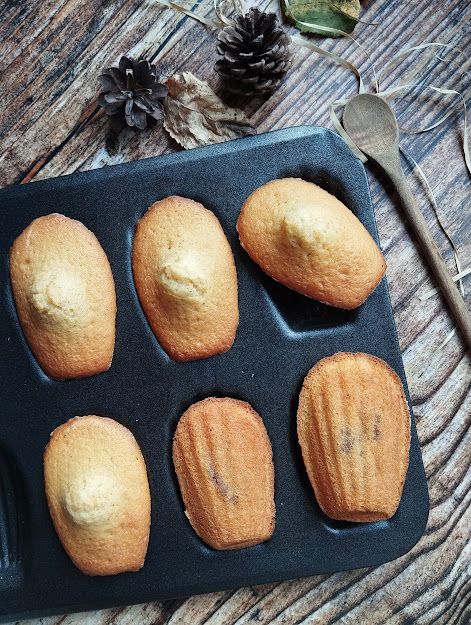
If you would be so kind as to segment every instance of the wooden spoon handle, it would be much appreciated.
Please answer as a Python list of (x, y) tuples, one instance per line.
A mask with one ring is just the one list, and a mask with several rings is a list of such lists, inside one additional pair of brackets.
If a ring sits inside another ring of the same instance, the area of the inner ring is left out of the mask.
[(402, 202), (405, 215), (413, 229), (424, 256), (428, 262), (438, 285), (442, 292), (462, 333), (468, 347), (471, 348), (471, 315), (456, 285), (453, 281), (424, 217), (416, 202), (406, 178), (402, 171), (390, 171), (389, 175), (396, 188)]

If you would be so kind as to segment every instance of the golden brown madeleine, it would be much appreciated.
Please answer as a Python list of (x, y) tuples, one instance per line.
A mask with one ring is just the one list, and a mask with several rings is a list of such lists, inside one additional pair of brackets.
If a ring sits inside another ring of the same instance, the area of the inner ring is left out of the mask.
[(124, 426), (110, 418), (91, 415), (71, 419), (53, 432), (44, 454), (44, 474), (46, 495), (50, 513), (58, 536), (64, 548), (76, 566), (84, 573), (91, 575), (109, 575), (138, 570), (143, 566), (149, 540), (151, 502), (146, 467), (141, 451), (132, 433)]
[(274, 473), (271, 444), (261, 418), (248, 403), (230, 398), (209, 398), (192, 405), (182, 416), (177, 427), (173, 443), (173, 459), (185, 507), (185, 512), (196, 533), (210, 546), (219, 550), (237, 549), (254, 545), (268, 540), (273, 535), (275, 514), (274, 491)]
[(220, 224), (215, 215), (198, 203), (186, 198), (171, 196), (152, 205), (137, 225), (133, 243), (132, 262), (135, 284), (141, 304), (152, 329), (162, 346), (172, 359), (179, 361), (189, 361), (204, 358), (225, 352), (233, 345), (238, 324), (238, 302), (236, 269), (231, 249)]
[(36, 219), (17, 237), (10, 251), (10, 274), (12, 289), (20, 323), (30, 348), (45, 373), (56, 379), (80, 378), (106, 371), (111, 365), (115, 339), (116, 297), (113, 277), (107, 256), (93, 233), (80, 222), (58, 214), (51, 214)]
[(327, 304), (346, 309), (355, 308), (362, 304), (379, 283), (385, 272), (386, 265), (382, 253), (366, 229), (353, 213), (341, 202), (326, 191), (314, 184), (301, 179), (288, 178), (271, 181), (254, 191), (244, 203), (237, 224), (241, 244), (250, 256), (268, 275), (292, 289)]
[(371, 355), (362, 353), (338, 353), (321, 360), (310, 370), (304, 381), (299, 400), (297, 420), (298, 437), (305, 466), (319, 505), (328, 516), (334, 519), (361, 522), (383, 520), (393, 516), (399, 504), (409, 461), (410, 431), (410, 415), (400, 378), (384, 361)]

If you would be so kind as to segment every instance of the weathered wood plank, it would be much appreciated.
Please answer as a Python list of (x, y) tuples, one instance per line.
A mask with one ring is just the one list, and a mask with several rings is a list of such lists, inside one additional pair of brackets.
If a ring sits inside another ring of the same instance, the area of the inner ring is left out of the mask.
[[(69, 136), (73, 136), (74, 130), (80, 123), (82, 112), (96, 97), (98, 86), (96, 79), (102, 68), (116, 62), (123, 50), (132, 52), (138, 41), (142, 51), (149, 45), (149, 39), (155, 42), (164, 27), (172, 32), (183, 19), (170, 11), (163, 11), (160, 20), (155, 21), (156, 9), (145, 2), (123, 2), (118, 10), (110, 5), (96, 16), (93, 4), (88, 3), (89, 10), (83, 10), (81, 2), (71, 0), (55, 19), (53, 34), (43, 33), (25, 53), (26, 58), (19, 56), (6, 73), (4, 92), (16, 95), (2, 111), (0, 119), (0, 131), (2, 138), (2, 154), (0, 158), (0, 167), (3, 185), (21, 178), (22, 174), (39, 160), (47, 161), (47, 157)], [(43, 72), (36, 62), (36, 69), (24, 85), (24, 73), (38, 56), (44, 59), (46, 55), (49, 60), (46, 68)], [(110, 22), (112, 16), (115, 30), (112, 35), (104, 26)], [(35, 158), (31, 158), (30, 145), (36, 145)], [(127, 24), (126, 37), (119, 30)], [(66, 37), (67, 44), (62, 43)]]
[[(385, 566), (191, 598), (181, 602), (169, 602), (42, 620), (44, 625), (73, 624), (108, 625), (146, 624), (221, 625), (257, 623), (275, 625), (354, 623), (376, 624), (467, 625), (471, 620), (471, 547), (469, 542), (471, 487), (469, 460), (471, 408), (471, 361), (457, 335), (443, 349), (438, 347), (454, 325), (438, 295), (422, 303), (418, 297), (434, 285), (397, 210), (389, 183), (369, 166), (369, 177), (382, 245), (386, 255), (391, 296), (430, 488), (431, 512), (426, 534), (410, 553)], [(187, 69), (217, 85), (217, 77), (210, 71), (216, 58), (214, 37), (202, 27), (167, 10), (157, 9), (150, 0), (113, 0), (85, 5), (74, 0), (5, 2), (0, 7), (0, 70), (3, 92), (9, 103), (0, 115), (0, 184), (44, 178), (155, 155), (179, 148), (158, 129), (138, 137), (130, 131), (124, 133), (120, 155), (111, 158), (102, 147), (106, 121), (93, 104), (97, 90), (95, 79), (102, 68), (115, 62), (122, 53), (138, 54), (148, 49), (167, 74)], [(361, 25), (356, 29), (357, 40), (369, 48), (375, 64), (380, 70), (396, 50), (425, 41), (438, 40), (469, 48), (471, 9), (467, 0), (452, 0), (442, 3), (378, 0), (367, 4), (364, 20), (380, 22), (375, 28)], [(297, 49), (293, 68), (279, 92), (265, 101), (242, 102), (260, 132), (307, 122), (329, 126), (329, 104), (333, 99), (355, 93), (356, 83), (344, 70), (304, 49)], [(404, 135), (403, 144), (420, 163), (434, 187), (442, 219), (453, 236), (465, 265), (471, 262), (471, 236), (470, 183), (461, 156), (462, 122), (457, 115), (439, 128), (424, 135)], [(463, 64), (448, 53), (446, 66), (431, 54), (418, 56), (416, 63), (401, 62), (384, 81), (384, 88), (410, 78), (415, 67), (437, 86), (469, 90), (469, 76), (462, 72)], [(403, 121), (413, 125), (433, 122), (442, 103), (429, 95), (414, 93), (395, 105)], [(453, 269), (452, 253), (417, 180), (413, 186), (437, 241)], [(347, 56), (366, 72), (369, 65), (363, 51), (350, 41), (320, 41), (325, 48)], [(203, 14), (211, 14), (209, 1), (196, 8)], [(471, 306), (471, 283), (467, 278), (467, 303)]]

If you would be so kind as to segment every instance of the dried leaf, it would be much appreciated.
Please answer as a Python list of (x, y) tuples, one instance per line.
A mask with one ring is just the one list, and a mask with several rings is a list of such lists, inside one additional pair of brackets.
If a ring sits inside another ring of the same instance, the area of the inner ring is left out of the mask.
[(172, 138), (187, 149), (225, 141), (256, 133), (245, 114), (241, 111), (227, 106), (214, 92), (207, 83), (198, 79), (191, 72), (184, 72), (167, 80), (168, 95), (164, 103), (164, 109), (165, 113), (164, 126)]
[(281, 0), (283, 10), (287, 18), (293, 21), (295, 26), (302, 32), (307, 32), (314, 33), (329, 37), (339, 36), (341, 34), (334, 32), (329, 32), (328, 28), (345, 33), (351, 33), (359, 20), (360, 6), (360, 0)]

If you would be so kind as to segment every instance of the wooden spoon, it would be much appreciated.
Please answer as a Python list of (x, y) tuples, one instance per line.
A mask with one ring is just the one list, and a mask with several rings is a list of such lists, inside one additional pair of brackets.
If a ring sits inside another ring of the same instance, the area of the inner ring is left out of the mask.
[(394, 112), (385, 100), (375, 94), (360, 94), (349, 101), (344, 109), (343, 120), (344, 128), (357, 146), (380, 166), (391, 179), (401, 200), (404, 214), (411, 225), (424, 255), (464, 337), (468, 347), (471, 347), (471, 316), (457, 287), (453, 281), (420, 209), (417, 205), (400, 164), (399, 141), (399, 129)]

